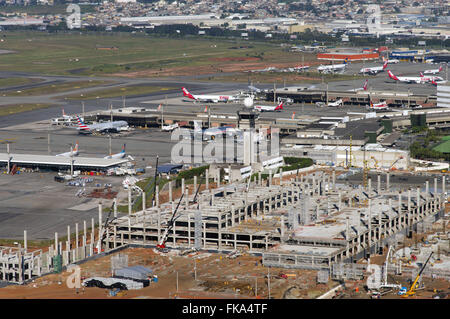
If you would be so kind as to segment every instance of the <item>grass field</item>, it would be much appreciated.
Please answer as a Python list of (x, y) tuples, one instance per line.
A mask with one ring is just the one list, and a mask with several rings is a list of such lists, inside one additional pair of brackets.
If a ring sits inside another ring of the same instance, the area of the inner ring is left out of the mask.
[(47, 85), (22, 90), (10, 91), (0, 91), (0, 95), (5, 96), (32, 96), (57, 93), (73, 90), (87, 88), (109, 83), (111, 82), (106, 81), (98, 81), (91, 80), (87, 81), (78, 81), (61, 83), (57, 84)]
[(443, 153), (450, 153), (450, 136), (446, 136), (441, 139), (443, 142), (434, 147), (433, 146), (433, 150)]
[(84, 100), (100, 98), (104, 98), (119, 97), (123, 96), (127, 97), (135, 95), (147, 94), (161, 91), (165, 91), (173, 89), (169, 87), (165, 87), (142, 85), (136, 85), (134, 86), (129, 86), (118, 88), (113, 88), (94, 91), (80, 95), (71, 95), (66, 97), (67, 99), (72, 100)]
[[(75, 33), (48, 33), (33, 31), (3, 31), (4, 41), (0, 44), (0, 49), (16, 51), (15, 53), (0, 55), (0, 69), (4, 71), (22, 71), (49, 74), (104, 75), (122, 73), (130, 73), (149, 70), (158, 72), (158, 76), (166, 74), (169, 70), (189, 68), (188, 73), (199, 72), (204, 68), (204, 72), (220, 72), (224, 66), (234, 65), (236, 69), (240, 70), (239, 65), (252, 63), (269, 64), (274, 62), (279, 63), (300, 63), (301, 58), (299, 54), (284, 51), (278, 46), (266, 43), (253, 43), (242, 40), (180, 39), (157, 38), (149, 36), (139, 32), (135, 34), (125, 33)], [(308, 61), (314, 57), (306, 56), (303, 61)], [(141, 74), (145, 76), (153, 76), (154, 74)]]
[(29, 78), (16, 77), (12, 78), (0, 78), (0, 88), (7, 87), (17, 86), (22, 85), (33, 83), (37, 83), (42, 81), (41, 79), (35, 78)]
[(41, 104), (37, 103), (33, 104), (31, 103), (29, 104), (22, 104), (6, 105), (0, 106), (0, 116), (10, 115), (13, 114), (25, 112), (40, 109), (51, 107), (53, 105), (47, 104)]

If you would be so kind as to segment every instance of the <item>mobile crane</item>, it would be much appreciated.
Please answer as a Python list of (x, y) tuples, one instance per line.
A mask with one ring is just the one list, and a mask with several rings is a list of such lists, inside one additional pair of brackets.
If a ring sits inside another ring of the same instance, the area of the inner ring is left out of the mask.
[(418, 281), (424, 270), (430, 259), (433, 254), (433, 252), (431, 252), (428, 258), (425, 263), (422, 267), (408, 291), (405, 291), (405, 289), (402, 289), (399, 293), (403, 298), (407, 298), (416, 294), (416, 286)]

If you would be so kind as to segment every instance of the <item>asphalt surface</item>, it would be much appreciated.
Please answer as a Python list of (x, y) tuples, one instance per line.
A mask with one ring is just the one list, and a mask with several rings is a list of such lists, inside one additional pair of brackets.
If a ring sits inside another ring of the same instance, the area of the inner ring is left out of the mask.
[[(67, 186), (53, 181), (55, 173), (25, 173), (13, 176), (1, 175), (0, 184), (0, 238), (22, 239), (23, 230), (27, 230), (29, 239), (52, 239), (55, 231), (65, 234), (68, 223), (73, 229), (75, 221), (82, 225), (83, 220), (98, 219), (97, 206), (98, 200), (74, 196), (80, 188)], [(35, 97), (2, 97), (0, 105), (23, 103), (53, 103), (55, 107), (0, 117), (0, 140), (11, 140), (11, 153), (44, 154), (56, 154), (70, 151), (70, 145), (79, 140), (80, 156), (105, 157), (109, 152), (109, 140), (107, 136), (84, 136), (77, 134), (75, 129), (55, 127), (49, 127), (50, 118), (61, 116), (61, 107), (68, 114), (81, 114), (81, 101), (62, 100), (57, 96), (91, 91), (95, 88), (84, 89)], [(166, 79), (137, 79), (100, 77), (52, 76), (12, 72), (0, 72), (0, 78), (22, 76), (42, 78), (43, 82), (13, 87), (18, 90), (67, 81), (100, 80), (114, 81), (113, 86), (140, 84), (173, 87), (173, 90), (126, 98), (126, 106), (136, 106), (154, 109), (161, 103), (168, 103), (163, 109), (168, 112), (187, 111), (202, 112), (206, 104), (187, 101), (182, 97), (181, 87), (185, 86), (194, 94), (234, 94), (247, 88), (246, 83), (221, 83), (198, 81), (195, 76)], [(171, 141), (169, 133), (163, 132), (156, 128), (136, 129), (131, 132), (112, 136), (111, 141), (112, 153), (119, 152), (125, 142), (127, 153), (135, 159), (137, 167), (155, 166), (157, 154), (161, 163), (169, 163), (172, 147), (176, 141)], [(393, 84), (385, 72), (375, 76), (368, 76), (370, 90), (398, 90), (407, 92), (408, 88), (415, 93), (435, 95), (436, 88), (428, 84)], [(295, 111), (297, 117), (306, 114), (311, 115), (324, 116), (324, 109), (311, 105), (289, 105), (281, 112), (266, 112), (259, 114), (263, 118), (290, 118)], [(122, 107), (122, 98), (85, 100), (85, 112), (90, 112), (109, 109), (111, 104), (116, 108)], [(424, 69), (436, 68), (439, 66), (407, 63), (389, 66), (396, 75), (413, 75)], [(392, 177), (391, 184), (407, 187), (423, 184), (428, 179), (432, 188), (432, 178), (414, 175), (405, 180)], [(333, 90), (349, 90), (362, 87), (364, 80), (328, 83), (328, 89)], [(230, 103), (226, 104), (209, 104), (212, 113), (234, 113), (243, 107), (239, 104)], [(368, 112), (362, 107), (345, 107), (340, 109), (326, 108), (326, 116), (343, 116), (350, 112)], [(117, 177), (96, 178), (96, 182), (105, 183), (112, 183), (115, 190), (120, 190), (122, 178)], [(350, 64), (345, 74), (357, 73), (363, 64)], [(349, 182), (360, 183), (362, 176), (349, 176)], [(111, 87), (111, 84), (99, 85), (95, 90)], [(261, 89), (272, 88), (273, 84), (259, 85)], [(6, 145), (0, 143), (0, 152), (6, 152)], [(326, 83), (313, 85), (318, 88), (326, 88)], [(376, 183), (375, 175), (372, 179), (373, 188)], [(378, 65), (373, 63), (364, 65), (368, 67)], [(73, 207), (85, 207), (82, 209), (73, 209)], [(47, 138), (50, 133), (50, 144)]]

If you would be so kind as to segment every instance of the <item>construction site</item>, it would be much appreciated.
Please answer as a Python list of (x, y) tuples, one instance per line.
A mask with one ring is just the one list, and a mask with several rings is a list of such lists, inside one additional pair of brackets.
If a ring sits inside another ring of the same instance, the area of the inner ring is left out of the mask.
[[(369, 177), (358, 187), (339, 183), (342, 171), (315, 169), (304, 172), (287, 172), (265, 176), (257, 173), (245, 183), (233, 183), (221, 184), (219, 176), (211, 176), (207, 170), (205, 176), (195, 176), (190, 185), (182, 179), (181, 187), (175, 188), (170, 181), (166, 190), (160, 192), (157, 185), (152, 207), (146, 207), (144, 197), (142, 210), (119, 216), (116, 205), (107, 213), (99, 203), (98, 224), (92, 219), (89, 231), (85, 221), (82, 228), (75, 224), (75, 236), (68, 225), (66, 241), (60, 241), (57, 232), (53, 244), (46, 249), (33, 250), (27, 247), (26, 230), (24, 234), (24, 247), (2, 248), (0, 277), (3, 281), (28, 286), (54, 278), (54, 285), (68, 275), (67, 269), (77, 263), (82, 268), (83, 276), (96, 279), (114, 276), (114, 266), (109, 267), (110, 259), (119, 254), (131, 259), (133, 265), (149, 267), (148, 273), (156, 274), (156, 278), (146, 275), (151, 283), (141, 289), (129, 288), (125, 298), (144, 296), (150, 297), (223, 298), (237, 297), (290, 298), (355, 298), (354, 293), (345, 296), (342, 291), (355, 284), (373, 294), (388, 288), (392, 291), (401, 291), (407, 283), (399, 284), (403, 278), (420, 277), (420, 284), (431, 278), (443, 291), (447, 291), (450, 278), (447, 199), (445, 174), (416, 188), (403, 188), (390, 183), (390, 172), (378, 174), (376, 182)], [(434, 257), (425, 272), (424, 262), (434, 251)], [(197, 276), (197, 264), (208, 263), (200, 273), (203, 279)], [(382, 269), (374, 274), (374, 265), (379, 265)], [(163, 282), (167, 285), (165, 290), (157, 289)], [(77, 296), (84, 299), (93, 297), (87, 294)], [(105, 291), (97, 287), (85, 290)], [(67, 298), (74, 297), (69, 288)], [(370, 281), (371, 276), (377, 276), (376, 280)], [(17, 286), (4, 289), (21, 289)], [(370, 294), (360, 295), (369, 298)]]

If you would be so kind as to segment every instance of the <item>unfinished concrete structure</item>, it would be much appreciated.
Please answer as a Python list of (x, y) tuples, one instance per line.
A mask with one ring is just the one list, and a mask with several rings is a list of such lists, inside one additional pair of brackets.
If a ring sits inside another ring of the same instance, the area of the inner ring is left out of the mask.
[[(443, 215), (445, 183), (439, 193), (422, 192), (420, 188), (416, 190), (391, 190), (389, 186), (384, 189), (355, 189), (335, 184), (335, 172), (317, 171), (308, 175), (300, 176), (274, 184), (272, 176), (266, 181), (256, 178), (249, 183), (220, 185), (215, 189), (208, 189), (199, 193), (194, 202), (194, 194), (190, 194), (186, 188), (172, 227), (167, 234), (166, 248), (193, 248), (227, 252), (242, 249), (263, 255), (263, 265), (310, 269), (330, 269), (334, 262), (350, 262), (376, 252), (398, 234), (416, 231), (417, 224), (429, 216), (436, 219)], [(108, 225), (107, 234), (102, 244), (105, 250), (112, 249), (128, 244), (155, 246), (163, 237), (178, 201), (159, 204), (157, 199), (158, 205), (114, 220)]]

